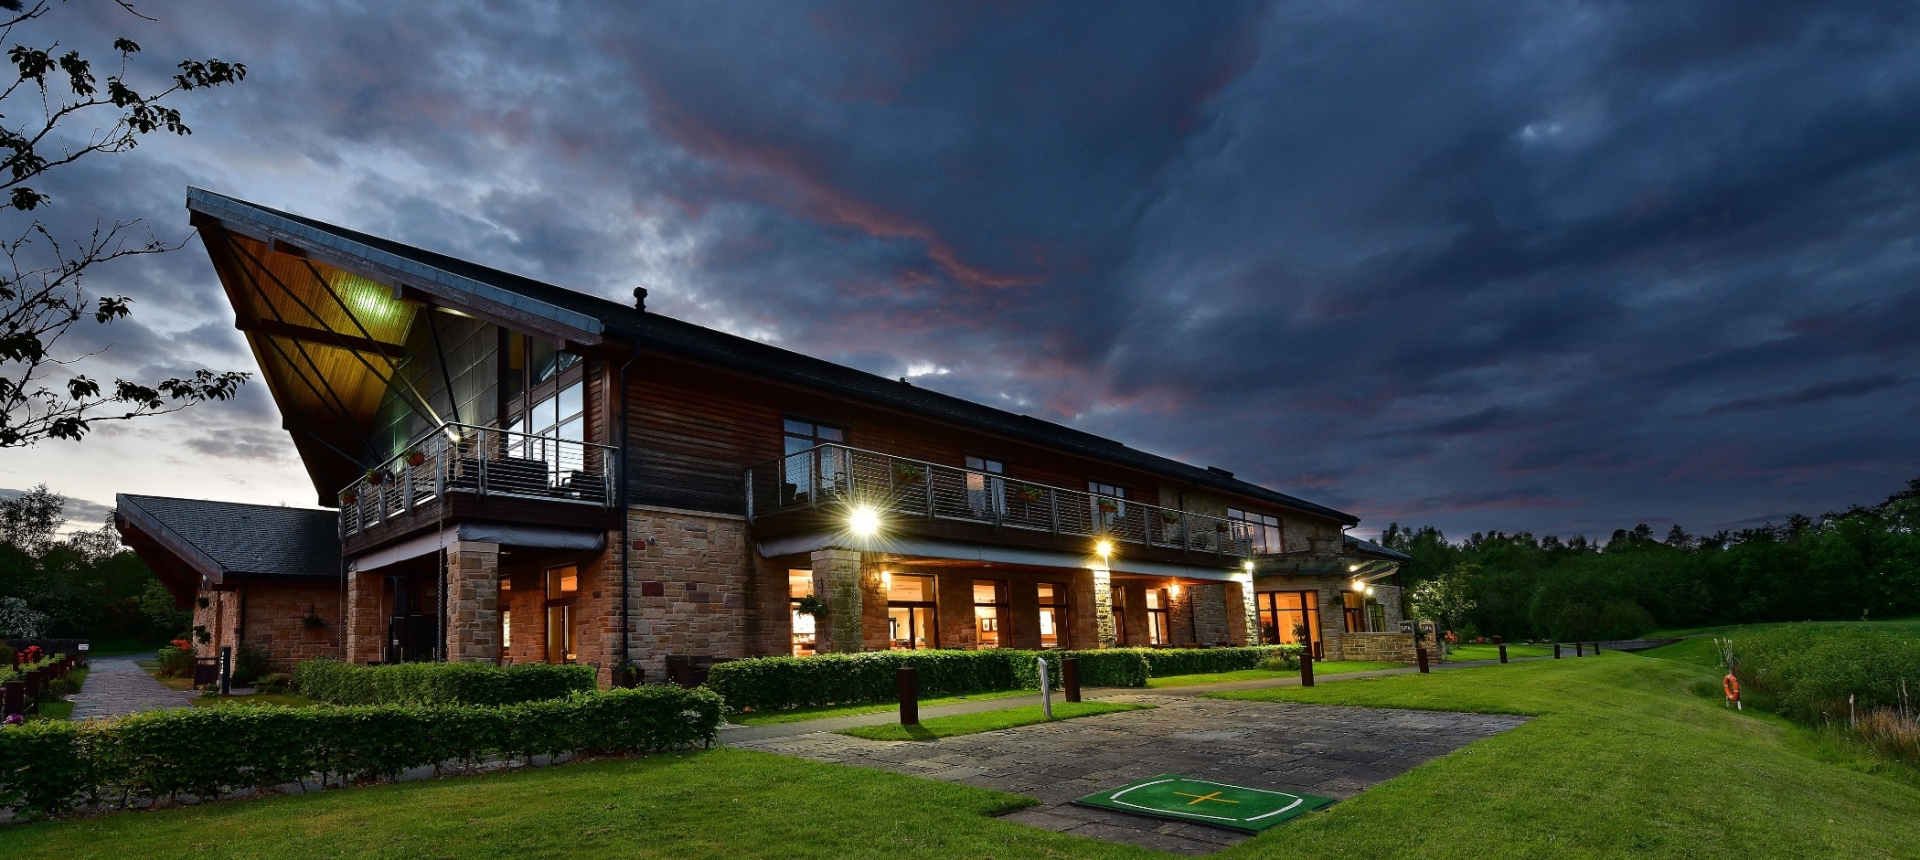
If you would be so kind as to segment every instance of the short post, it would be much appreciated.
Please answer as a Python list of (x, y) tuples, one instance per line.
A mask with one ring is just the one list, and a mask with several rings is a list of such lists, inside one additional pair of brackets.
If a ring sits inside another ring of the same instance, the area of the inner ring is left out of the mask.
[(0, 683), (0, 716), (10, 716), (25, 713), (25, 686), (24, 682), (16, 680)]
[(1061, 667), (1065, 702), (1076, 703), (1081, 702), (1081, 689), (1076, 657), (1064, 656), (1061, 659)]
[(1050, 721), (1052, 717), (1050, 680), (1047, 663), (1044, 657), (1036, 657), (1038, 671), (1039, 683), (1041, 690), (1042, 707), (1044, 717)]
[(1576, 658), (1584, 656), (1584, 643), (1576, 640)]
[(219, 682), (218, 687), (220, 695), (227, 696), (231, 694), (231, 678), (232, 646), (222, 646), (219, 651)]
[(1421, 646), (1416, 649), (1418, 671), (1422, 674), (1430, 673), (1429, 657), (1425, 647)]
[(1600, 642), (1595, 640), (1592, 644), (1592, 651), (1595, 656), (1599, 655), (1601, 651)]
[(1562, 659), (1562, 647), (1560, 643), (1556, 642), (1553, 647), (1553, 659), (1557, 660)]
[(1499, 663), (1504, 664), (1508, 663), (1508, 653), (1507, 648), (1501, 637), (1495, 636), (1493, 641), (1497, 648)]
[(913, 667), (900, 667), (897, 674), (900, 722), (904, 726), (918, 725), (917, 692), (917, 673)]
[(1300, 661), (1301, 687), (1314, 687), (1313, 660), (1311, 646), (1302, 651)]

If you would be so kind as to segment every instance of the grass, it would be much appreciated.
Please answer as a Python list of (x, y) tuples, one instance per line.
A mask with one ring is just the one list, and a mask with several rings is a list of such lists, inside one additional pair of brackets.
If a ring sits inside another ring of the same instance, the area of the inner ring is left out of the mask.
[[(69, 720), (74, 709), (74, 704), (69, 701), (43, 701), (33, 718), (54, 721), (64, 721)], [(72, 678), (78, 688), (83, 688), (89, 669), (77, 669), (70, 673), (68, 677)]]
[[(1462, 644), (1454, 647), (1447, 659), (1452, 662), (1461, 662), (1499, 659), (1498, 646), (1487, 644)], [(1552, 646), (1508, 644), (1509, 659), (1524, 657), (1551, 657), (1553, 652)], [(1572, 649), (1569, 645), (1564, 653), (1568, 656), (1572, 656)]]
[(246, 704), (288, 707), (309, 707), (317, 704), (312, 700), (296, 694), (273, 694), (258, 693), (249, 695), (220, 696), (216, 694), (204, 694), (192, 700), (192, 706), (197, 708), (210, 707), (221, 707)]
[(1689, 664), (1610, 652), (1598, 658), (1536, 662), (1341, 682), (1309, 689), (1293, 687), (1215, 694), (1218, 698), (1535, 715), (1527, 724), (1443, 757), (1331, 808), (1244, 844), (1245, 856), (1486, 858), (1689, 858), (1912, 857), (1920, 839), (1920, 790), (1905, 781), (1868, 775), (1814, 734), (1767, 715), (1732, 712), (1692, 691), (1714, 674)]
[[(1040, 705), (1030, 705), (1000, 710), (927, 719), (914, 726), (891, 724), (850, 728), (839, 733), (873, 740), (892, 741), (916, 740), (921, 741), (1007, 729), (1047, 722)], [(1078, 703), (1060, 702), (1053, 705), (1053, 720), (1063, 720), (1149, 708), (1149, 705), (1083, 701)]]
[[(782, 724), (817, 719), (896, 711), (899, 707), (897, 702), (880, 703), (740, 713), (728, 715), (728, 721), (734, 725), (751, 726)], [(975, 701), (1027, 696), (1037, 697), (1039, 692), (1035, 689), (990, 692), (919, 700), (921, 708)]]
[[(1223, 672), (1170, 676), (1148, 679), (1148, 688), (1179, 687), (1245, 681), (1293, 678), (1299, 677), (1299, 670), (1276, 671), (1261, 669), (1248, 669)], [(1333, 674), (1401, 668), (1408, 664), (1367, 661), (1315, 661), (1314, 666), (1316, 678)]]
[(194, 688), (190, 677), (177, 677), (164, 675), (159, 672), (159, 662), (155, 660), (144, 660), (134, 662), (152, 677), (170, 689), (177, 691), (186, 691)]
[(1667, 638), (1695, 636), (1712, 633), (1751, 632), (1796, 624), (1821, 626), (1846, 627), (1870, 626), (1879, 630), (1904, 633), (1920, 637), (1920, 616), (1915, 618), (1872, 620), (1864, 622), (1858, 621), (1784, 622), (1738, 625), (1722, 625), (1706, 627), (1662, 630), (1646, 634), (1644, 638)]

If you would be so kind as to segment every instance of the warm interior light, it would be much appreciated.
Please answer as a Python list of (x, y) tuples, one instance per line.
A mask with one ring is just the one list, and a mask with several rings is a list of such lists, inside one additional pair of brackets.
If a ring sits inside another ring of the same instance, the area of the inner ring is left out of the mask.
[(880, 520), (878, 511), (871, 507), (863, 505), (854, 508), (849, 515), (848, 522), (849, 531), (855, 536), (864, 538), (874, 536), (880, 529)]
[(1255, 566), (1254, 561), (1248, 560), (1243, 562), (1242, 568), (1248, 573), (1253, 573)]
[(1095, 545), (1095, 553), (1101, 557), (1105, 558), (1111, 555), (1113, 547), (1111, 542), (1107, 540), (1100, 540)]
[(883, 590), (890, 590), (892, 583), (892, 575), (890, 571), (882, 571), (881, 576)]
[(1181, 589), (1180, 584), (1176, 582), (1169, 585), (1167, 589), (1170, 597), (1178, 597)]
[(1352, 584), (1352, 590), (1357, 591), (1364, 591), (1366, 587), (1364, 582), (1361, 580), (1356, 578)]

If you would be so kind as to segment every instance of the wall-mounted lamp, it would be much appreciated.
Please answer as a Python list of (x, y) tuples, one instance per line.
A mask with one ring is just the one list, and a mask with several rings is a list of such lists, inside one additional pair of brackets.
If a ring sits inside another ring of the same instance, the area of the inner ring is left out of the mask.
[(1242, 567), (1245, 572), (1250, 574), (1254, 572), (1255, 564), (1252, 560), (1247, 560), (1243, 562)]
[(861, 505), (852, 509), (848, 517), (848, 529), (854, 536), (862, 538), (869, 538), (877, 534), (880, 528), (880, 519), (879, 512), (870, 506)]
[(1181, 589), (1180, 583), (1175, 582), (1170, 584), (1167, 589), (1170, 597), (1175, 599), (1179, 596)]
[(1358, 592), (1366, 590), (1366, 584), (1360, 579), (1356, 578), (1352, 583), (1352, 590)]
[(1094, 549), (1096, 555), (1103, 559), (1108, 558), (1112, 554), (1113, 546), (1110, 540), (1103, 539), (1096, 542)]

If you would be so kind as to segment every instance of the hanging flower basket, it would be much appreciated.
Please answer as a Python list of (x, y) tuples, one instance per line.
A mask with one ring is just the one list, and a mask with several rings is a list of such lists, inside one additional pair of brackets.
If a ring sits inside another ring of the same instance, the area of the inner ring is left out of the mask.
[(923, 481), (925, 477), (925, 470), (921, 467), (909, 464), (895, 464), (892, 468), (894, 477), (897, 482), (908, 484), (917, 484)]
[(1117, 512), (1118, 508), (1117, 502), (1107, 499), (1101, 499), (1097, 504), (1099, 511), (1104, 514), (1111, 514)]
[(1162, 511), (1160, 514), (1160, 519), (1164, 526), (1177, 526), (1181, 521), (1181, 514), (1171, 511)]
[(1041, 500), (1044, 495), (1044, 491), (1041, 487), (1030, 485), (1025, 485), (1020, 488), (1019, 493), (1020, 497), (1025, 501), (1030, 502), (1036, 502)]
[(826, 604), (818, 597), (811, 594), (798, 600), (795, 605), (794, 611), (817, 618), (825, 617), (827, 610)]
[(1229, 532), (1230, 528), (1229, 524), (1225, 522), (1217, 522), (1215, 525), (1216, 532), (1223, 534)]
[(318, 615), (314, 605), (310, 605), (309, 611), (302, 621), (304, 629), (314, 631), (324, 630), (327, 626), (325, 620)]
[(408, 466), (417, 468), (423, 464), (426, 458), (425, 454), (416, 449), (408, 452), (405, 457), (405, 462)]
[(374, 486), (379, 486), (383, 484), (385, 477), (385, 473), (378, 470), (368, 470), (365, 474), (365, 479), (368, 484)]
[(355, 505), (359, 500), (359, 496), (357, 492), (352, 490), (348, 490), (341, 493), (339, 499), (342, 505)]

